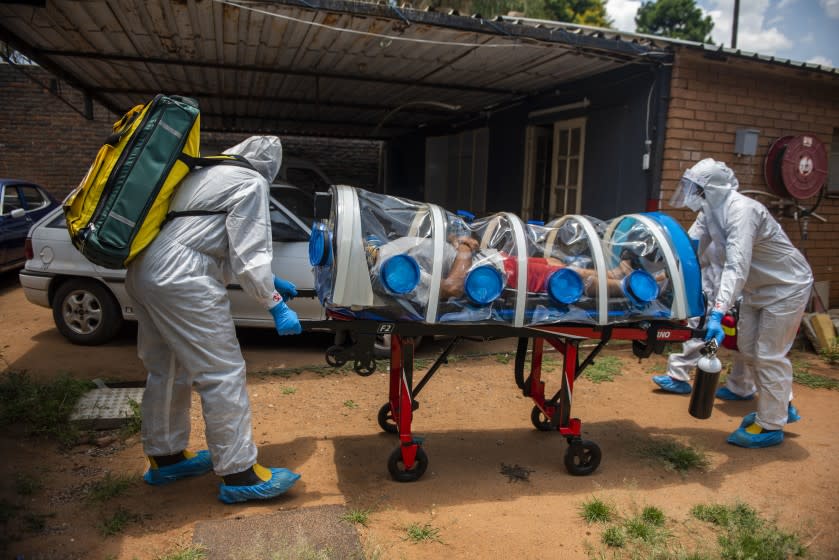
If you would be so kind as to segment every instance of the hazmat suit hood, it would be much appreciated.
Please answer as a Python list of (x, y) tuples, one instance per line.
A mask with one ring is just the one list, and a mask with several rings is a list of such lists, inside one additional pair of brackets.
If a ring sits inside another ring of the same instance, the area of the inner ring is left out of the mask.
[(275, 136), (252, 136), (238, 144), (222, 152), (227, 155), (239, 155), (245, 157), (254, 167), (259, 173), (265, 177), (269, 184), (273, 182), (277, 175), (281, 167), (282, 161), (282, 147), (280, 139)]
[(678, 208), (687, 207), (696, 212), (704, 209), (709, 214), (716, 208), (720, 208), (731, 193), (738, 190), (739, 184), (733, 171), (725, 163), (717, 161), (711, 158), (707, 158), (700, 161), (685, 171), (675, 192), (670, 201), (671, 206)]

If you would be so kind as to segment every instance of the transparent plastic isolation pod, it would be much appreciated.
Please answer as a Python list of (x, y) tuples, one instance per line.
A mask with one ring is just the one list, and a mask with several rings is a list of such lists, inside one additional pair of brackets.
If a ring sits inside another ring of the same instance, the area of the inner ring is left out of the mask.
[(679, 320), (703, 314), (704, 306), (696, 255), (685, 231), (671, 218), (663, 214), (633, 214), (608, 222), (577, 215), (563, 216), (546, 224), (526, 223), (512, 213), (500, 213), (474, 220), (468, 212), (453, 213), (431, 203), (423, 203), (345, 186), (335, 186), (328, 197), (322, 197), (309, 248), (319, 298), (325, 307), (348, 318), (415, 321), (434, 324), (491, 323), (518, 327), (554, 323), (607, 324), (649, 318)]

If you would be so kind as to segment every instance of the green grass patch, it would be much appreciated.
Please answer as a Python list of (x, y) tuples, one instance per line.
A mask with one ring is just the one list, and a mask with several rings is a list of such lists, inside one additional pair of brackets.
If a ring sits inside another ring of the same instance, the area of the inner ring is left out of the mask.
[(25, 496), (30, 496), (35, 494), (42, 489), (43, 485), (41, 481), (31, 475), (24, 473), (18, 473), (15, 477), (15, 490), (18, 495)]
[(352, 400), (347, 400), (343, 402), (343, 406), (350, 409), (355, 409), (359, 407), (359, 405)]
[(183, 546), (174, 551), (165, 553), (163, 555), (155, 557), (155, 560), (205, 560), (208, 554), (206, 548), (199, 545), (189, 545), (187, 546)]
[(507, 353), (501, 353), (495, 355), (495, 361), (502, 364), (506, 365), (509, 364), (512, 358), (511, 354)]
[(369, 517), (371, 512), (369, 509), (352, 509), (347, 512), (340, 517), (341, 520), (350, 523), (358, 524), (366, 527), (369, 521)]
[(620, 358), (613, 356), (604, 356), (599, 358), (589, 365), (584, 371), (586, 378), (593, 383), (612, 382), (616, 376), (621, 375), (621, 370), (622, 364)]
[(124, 508), (120, 507), (110, 516), (102, 519), (99, 528), (103, 537), (113, 536), (124, 531), (129, 524), (140, 520), (140, 516)]
[(617, 548), (621, 548), (625, 546), (626, 542), (626, 535), (622, 527), (618, 526), (609, 526), (604, 531), (601, 538), (603, 543), (610, 547)]
[(805, 557), (807, 550), (797, 535), (780, 530), (775, 523), (761, 518), (754, 509), (742, 502), (731, 505), (712, 504), (694, 506), (691, 511), (692, 515), (698, 519), (716, 526), (722, 531), (718, 538), (720, 549), (720, 555), (723, 560), (757, 559), (766, 560), (784, 560), (795, 557)]
[(825, 376), (811, 373), (807, 364), (799, 361), (793, 361), (793, 380), (797, 383), (815, 389), (822, 389), (839, 390), (839, 381)]
[(66, 375), (46, 384), (37, 384), (24, 372), (5, 371), (0, 380), (0, 426), (18, 424), (25, 427), (29, 435), (35, 435), (53, 437), (63, 444), (69, 445), (78, 442), (79, 430), (68, 421), (77, 402), (86, 392), (95, 387), (92, 382), (75, 380)]
[(839, 338), (833, 338), (833, 340), (829, 343), (827, 347), (823, 348), (819, 353), (823, 360), (832, 365), (839, 364)]
[(88, 494), (88, 499), (93, 502), (98, 503), (104, 503), (126, 492), (135, 482), (135, 477), (132, 475), (114, 475), (107, 473), (103, 478), (95, 482), (90, 488)]
[(653, 441), (641, 450), (642, 456), (654, 459), (663, 463), (668, 470), (673, 470), (682, 473), (686, 472), (692, 469), (704, 469), (709, 465), (709, 461), (704, 453), (689, 446), (685, 445), (673, 440)]
[(593, 498), (584, 502), (580, 508), (580, 515), (588, 524), (609, 522), (615, 518), (616, 514), (614, 506), (598, 498)]
[(642, 510), (641, 518), (644, 522), (657, 527), (663, 527), (665, 523), (665, 516), (662, 510), (653, 506), (647, 506)]
[(292, 386), (282, 387), (282, 394), (285, 395), (291, 395), (296, 393), (297, 390), (298, 389)]
[(406, 528), (407, 535), (404, 539), (416, 543), (430, 541), (442, 542), (439, 536), (440, 530), (427, 523), (422, 525), (415, 523), (413, 523)]
[(139, 433), (141, 432), (142, 424), (141, 404), (132, 399), (129, 399), (128, 404), (131, 409), (131, 413), (124, 425), (121, 426), (119, 432), (120, 436), (124, 439)]

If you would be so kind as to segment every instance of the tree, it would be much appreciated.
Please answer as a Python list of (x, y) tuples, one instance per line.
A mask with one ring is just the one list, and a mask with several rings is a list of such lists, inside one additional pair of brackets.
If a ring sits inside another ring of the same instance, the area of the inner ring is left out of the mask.
[(701, 9), (696, 6), (695, 0), (654, 0), (644, 2), (638, 10), (635, 19), (637, 32), (664, 36), (712, 44), (710, 34), (714, 26), (710, 15), (703, 18)]
[(529, 17), (609, 28), (613, 21), (606, 15), (605, 0), (525, 0), (525, 15)]

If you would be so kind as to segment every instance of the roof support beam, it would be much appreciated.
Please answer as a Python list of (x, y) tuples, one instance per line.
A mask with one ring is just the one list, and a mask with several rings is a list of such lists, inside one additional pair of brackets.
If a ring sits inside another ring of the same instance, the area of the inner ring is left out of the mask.
[(311, 78), (340, 80), (380, 84), (397, 85), (409, 87), (419, 87), (452, 91), (457, 91), (501, 95), (517, 95), (524, 93), (517, 90), (471, 86), (460, 84), (446, 84), (422, 82), (406, 79), (400, 79), (370, 76), (361, 76), (357, 74), (346, 74), (315, 71), (304, 71), (287, 68), (271, 68), (254, 65), (242, 65), (137, 56), (58, 50), (36, 50), (33, 54), (39, 58), (42, 56), (76, 58), (155, 65), (170, 65), (184, 67), (252, 72)]

